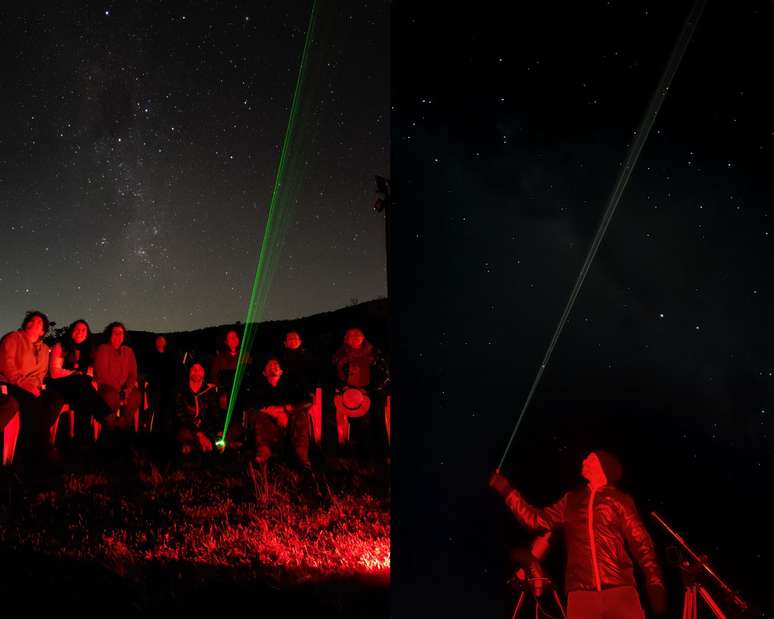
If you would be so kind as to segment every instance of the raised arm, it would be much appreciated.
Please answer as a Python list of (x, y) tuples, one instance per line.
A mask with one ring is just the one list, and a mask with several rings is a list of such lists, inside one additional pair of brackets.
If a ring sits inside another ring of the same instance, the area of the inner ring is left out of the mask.
[(498, 472), (494, 472), (490, 478), (490, 486), (503, 496), (507, 505), (522, 525), (532, 530), (549, 531), (563, 525), (565, 521), (565, 511), (567, 500), (566, 494), (557, 502), (545, 508), (537, 508), (525, 501), (518, 491), (512, 487), (506, 478)]

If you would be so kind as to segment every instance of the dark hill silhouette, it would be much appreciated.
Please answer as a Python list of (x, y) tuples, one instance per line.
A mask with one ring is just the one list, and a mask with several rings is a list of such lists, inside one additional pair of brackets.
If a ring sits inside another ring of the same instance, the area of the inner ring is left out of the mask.
[[(324, 371), (330, 371), (330, 359), (341, 344), (345, 330), (352, 327), (361, 327), (369, 341), (382, 351), (388, 359), (390, 350), (388, 303), (387, 299), (380, 298), (297, 319), (258, 322), (251, 353), (255, 360), (279, 352), (285, 335), (290, 329), (298, 331), (308, 352), (318, 358)], [(127, 343), (135, 350), (141, 373), (149, 354), (153, 351), (156, 337), (161, 334), (167, 338), (168, 350), (182, 355), (187, 352), (190, 357), (208, 366), (212, 358), (221, 347), (224, 335), (230, 328), (236, 328), (242, 335), (245, 325), (239, 322), (207, 327), (191, 331), (173, 332), (132, 330), (131, 317), (117, 317), (123, 320), (127, 327)], [(51, 346), (68, 328), (64, 326), (54, 330), (45, 340)], [(95, 345), (103, 341), (102, 333), (94, 332)]]
[[(388, 315), (388, 300), (376, 299), (332, 311), (292, 320), (269, 321), (257, 323), (251, 354), (256, 359), (280, 351), (286, 333), (290, 330), (297, 330), (301, 335), (304, 347), (324, 363), (329, 364), (332, 356), (341, 343), (345, 330), (352, 327), (361, 327), (370, 342), (389, 356)], [(152, 332), (131, 330), (131, 324), (127, 323), (129, 344), (135, 349), (141, 367), (145, 358), (153, 349), (155, 338), (163, 334), (167, 339), (169, 348), (182, 354), (188, 352), (193, 358), (207, 363), (220, 348), (226, 331), (236, 327), (242, 335), (245, 325), (237, 322), (183, 332)]]

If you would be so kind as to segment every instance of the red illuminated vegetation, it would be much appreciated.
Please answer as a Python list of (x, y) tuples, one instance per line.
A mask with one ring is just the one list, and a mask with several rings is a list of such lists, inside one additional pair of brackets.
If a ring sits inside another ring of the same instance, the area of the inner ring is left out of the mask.
[(0, 546), (2, 551), (45, 558), (61, 565), (90, 565), (123, 581), (140, 583), (152, 572), (189, 580), (215, 573), (241, 586), (259, 583), (280, 590), (347, 581), (347, 587), (387, 590), (390, 568), (390, 539), (389, 490), (386, 470), (378, 471), (349, 459), (328, 459), (327, 472), (321, 479), (322, 499), (303, 489), (300, 475), (281, 464), (271, 463), (265, 473), (240, 454), (228, 453), (159, 467), (137, 449), (130, 454), (96, 467), (84, 465), (82, 472), (66, 472), (44, 488), (33, 491), (12, 482), (0, 508)]

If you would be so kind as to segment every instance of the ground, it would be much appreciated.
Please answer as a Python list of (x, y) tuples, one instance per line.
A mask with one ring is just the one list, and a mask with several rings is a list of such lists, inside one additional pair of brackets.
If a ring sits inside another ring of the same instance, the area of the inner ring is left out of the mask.
[(316, 617), (387, 617), (390, 556), (389, 470), (384, 463), (374, 464), (353, 456), (317, 457), (317, 488), (289, 466), (273, 461), (265, 468), (252, 465), (248, 453), (231, 451), (181, 458), (159, 456), (158, 444), (134, 440), (131, 444), (86, 446), (64, 454), (64, 459), (56, 471), (33, 481), (20, 469), (4, 469), (0, 514), (0, 593), (34, 615), (70, 608), (86, 615), (155, 616), (169, 611), (243, 618), (245, 612), (282, 612), (284, 617), (311, 613)]

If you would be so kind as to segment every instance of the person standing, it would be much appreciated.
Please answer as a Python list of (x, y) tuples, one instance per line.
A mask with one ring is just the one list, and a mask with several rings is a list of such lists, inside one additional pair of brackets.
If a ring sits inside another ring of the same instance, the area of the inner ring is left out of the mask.
[(148, 357), (145, 372), (148, 382), (148, 395), (149, 405), (154, 414), (154, 431), (166, 436), (171, 434), (174, 422), (176, 405), (176, 392), (183, 378), (183, 372), (184, 368), (177, 355), (167, 349), (167, 340), (165, 336), (159, 334), (154, 340), (154, 349)]
[(520, 523), (531, 530), (550, 531), (559, 528), (564, 530), (567, 553), (565, 587), (568, 593), (567, 619), (645, 619), (636, 587), (632, 556), (642, 570), (651, 609), (655, 615), (662, 616), (666, 611), (666, 591), (652, 541), (639, 516), (631, 497), (614, 486), (622, 475), (622, 466), (612, 454), (601, 450), (592, 452), (583, 460), (582, 475), (588, 483), (584, 487), (568, 492), (557, 502), (549, 507), (539, 508), (531, 506), (498, 470), (490, 476), (489, 485), (504, 497), (506, 504)]
[(320, 383), (318, 364), (306, 348), (300, 335), (297, 331), (289, 331), (284, 338), (282, 351), (279, 356), (280, 363), (285, 373), (285, 379), (294, 384), (296, 388), (306, 393), (313, 393)]
[[(228, 406), (228, 400), (230, 396), (236, 373), (239, 358), (240, 338), (236, 329), (229, 329), (225, 334), (222, 348), (216, 355), (210, 368), (209, 382), (215, 384), (219, 390), (219, 405), (222, 410), (226, 410)], [(248, 352), (242, 362), (246, 372), (252, 365), (252, 358)], [(234, 408), (241, 408), (238, 397), (238, 401), (234, 403)]]

